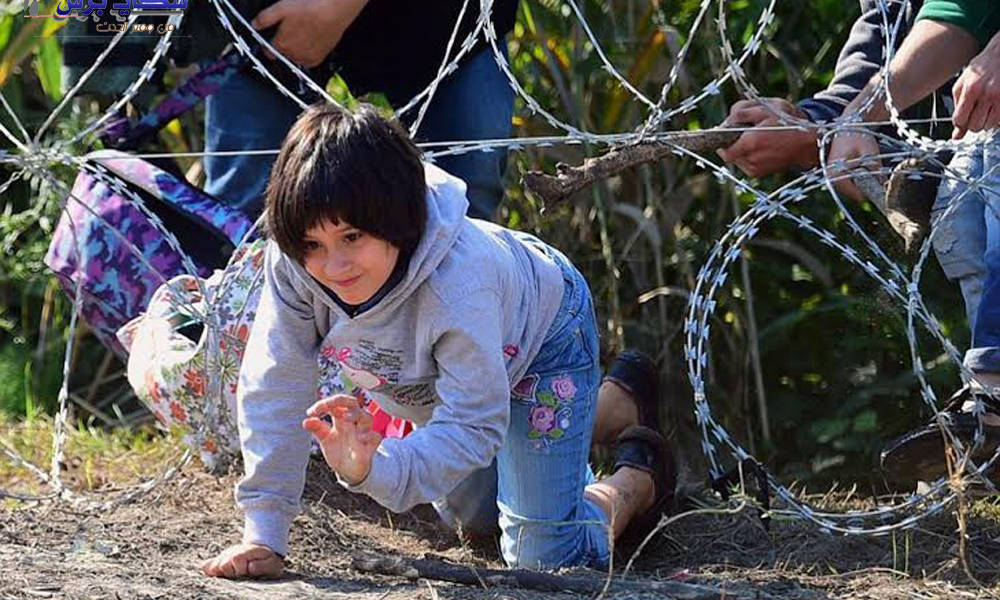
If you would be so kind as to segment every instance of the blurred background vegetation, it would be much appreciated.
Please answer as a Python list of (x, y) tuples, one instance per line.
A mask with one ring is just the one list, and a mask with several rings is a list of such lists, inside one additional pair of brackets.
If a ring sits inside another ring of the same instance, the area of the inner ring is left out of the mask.
[[(833, 481), (858, 481), (862, 491), (884, 490), (873, 468), (878, 445), (927, 418), (910, 365), (903, 310), (864, 273), (790, 222), (774, 220), (748, 246), (720, 294), (712, 331), (708, 389), (715, 416), (744, 444), (785, 479), (821, 486)], [(621, 174), (546, 212), (519, 187), (520, 174), (533, 168), (551, 171), (557, 161), (575, 164), (603, 149), (583, 146), (553, 146), (512, 152), (508, 174), (508, 198), (498, 219), (509, 226), (532, 231), (566, 252), (589, 277), (598, 309), (605, 360), (625, 346), (641, 348), (656, 357), (661, 367), (664, 407), (690, 426), (693, 405), (683, 357), (683, 319), (698, 270), (728, 224), (752, 202), (687, 159), (671, 159)], [(28, 417), (54, 410), (68, 331), (69, 303), (41, 262), (62, 200), (33, 178), (18, 181), (3, 194), (0, 218), (0, 411)], [(566, 4), (558, 0), (524, 0), (509, 44), (513, 69), (522, 85), (545, 109), (577, 127), (600, 133), (630, 131), (643, 122), (646, 111), (601, 66), (596, 52)], [(858, 13), (857, 3), (841, 0), (780, 2), (761, 51), (744, 67), (761, 93), (796, 100), (821, 89), (829, 81), (841, 45)], [(639, 89), (655, 100), (698, 13), (699, 0), (580, 0), (588, 22), (614, 65)], [(32, 133), (64, 94), (59, 24), (50, 19), (25, 19), (19, 2), (0, 18), (0, 90)], [(122, 365), (81, 329), (69, 385), (77, 417), (110, 426), (140, 422), (147, 414), (131, 402)], [(722, 74), (724, 65), (712, 6), (695, 39), (669, 99), (672, 107)], [(920, 289), (958, 348), (969, 344), (960, 297), (930, 258)], [(694, 110), (664, 125), (670, 129), (698, 129), (719, 124), (739, 92), (729, 83)], [(732, 0), (726, 3), (728, 29), (738, 53), (751, 35), (766, 1)], [(794, 208), (859, 247), (827, 193), (815, 192)], [(922, 337), (923, 363), (940, 398), (958, 385), (957, 369), (944, 358), (941, 346)], [(200, 150), (202, 143), (201, 115), (197, 110), (161, 132), (160, 146), (171, 151)], [(109, 100), (84, 96), (73, 101), (47, 140), (64, 137), (98, 116)], [(913, 264), (870, 205), (855, 205), (855, 216), (905, 269)], [(518, 136), (560, 135), (518, 101), (514, 128)], [(143, 96), (151, 99), (185, 75), (165, 68), (162, 84), (149, 84)], [(197, 157), (178, 161), (193, 183), (204, 184)], [(779, 175), (753, 183), (759, 190), (774, 190), (789, 178)], [(751, 347), (759, 347), (762, 385), (755, 384)], [(768, 436), (759, 415), (761, 402), (768, 408)], [(0, 112), (0, 123), (15, 131), (9, 116)]]

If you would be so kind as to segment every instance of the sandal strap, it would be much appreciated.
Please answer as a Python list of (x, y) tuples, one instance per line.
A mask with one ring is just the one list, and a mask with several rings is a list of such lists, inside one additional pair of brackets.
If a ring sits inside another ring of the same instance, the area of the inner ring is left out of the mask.
[(657, 505), (663, 497), (673, 497), (676, 480), (676, 470), (671, 453), (664, 438), (651, 428), (640, 425), (627, 427), (617, 438), (615, 447), (613, 472), (617, 472), (620, 468), (627, 467), (634, 468), (650, 474), (653, 478), (656, 490)]

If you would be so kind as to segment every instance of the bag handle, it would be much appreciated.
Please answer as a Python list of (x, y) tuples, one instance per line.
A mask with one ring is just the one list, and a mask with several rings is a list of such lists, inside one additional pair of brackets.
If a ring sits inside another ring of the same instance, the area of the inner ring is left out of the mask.
[(138, 121), (134, 121), (122, 116), (112, 121), (100, 137), (106, 146), (124, 151), (134, 150), (143, 142), (156, 133), (172, 120), (182, 115), (218, 90), (232, 75), (245, 67), (248, 62), (236, 49), (231, 49), (214, 62), (201, 69), (172, 91)]
[[(155, 134), (173, 119), (183, 114), (220, 89), (232, 75), (250, 66), (250, 61), (235, 48), (230, 48), (217, 60), (198, 71), (165, 97), (139, 120), (134, 121), (122, 116), (112, 121), (100, 136), (105, 146), (123, 151), (133, 151)], [(313, 77), (324, 82), (337, 70), (332, 62), (326, 61), (321, 65), (308, 70)], [(316, 93), (305, 86), (296, 78), (287, 80), (299, 84), (299, 92), (314, 101), (320, 98)], [(264, 52), (256, 43), (251, 51), (258, 57)], [(260, 32), (266, 35), (272, 34), (277, 27), (273, 27)]]

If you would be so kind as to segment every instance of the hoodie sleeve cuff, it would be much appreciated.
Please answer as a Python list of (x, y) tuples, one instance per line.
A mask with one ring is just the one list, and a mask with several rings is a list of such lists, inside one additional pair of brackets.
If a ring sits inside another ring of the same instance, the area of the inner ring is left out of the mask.
[(372, 466), (367, 477), (360, 483), (353, 485), (337, 477), (341, 484), (352, 492), (366, 494), (387, 508), (396, 512), (401, 512), (398, 506), (399, 485), (401, 481), (399, 474), (399, 465), (383, 450), (387, 440), (383, 440), (379, 448), (373, 456)]
[(814, 123), (819, 124), (833, 120), (840, 116), (840, 113), (823, 101), (813, 98), (809, 98), (799, 102), (797, 106), (806, 114), (808, 119)]
[(292, 519), (278, 512), (270, 511), (245, 511), (243, 542), (265, 545), (281, 556), (287, 555), (288, 537)]

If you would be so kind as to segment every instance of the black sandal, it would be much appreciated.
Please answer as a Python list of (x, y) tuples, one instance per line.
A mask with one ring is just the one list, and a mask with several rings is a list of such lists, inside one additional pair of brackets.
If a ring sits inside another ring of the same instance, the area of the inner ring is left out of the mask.
[[(945, 452), (945, 444), (941, 428), (936, 419), (932, 419), (928, 424), (909, 432), (886, 445), (880, 455), (881, 468), (889, 481), (904, 486), (912, 486), (918, 481), (933, 481), (948, 474)], [(984, 440), (978, 447), (973, 447), (979, 419), (973, 413), (961, 411), (963, 403), (976, 397), (982, 400), (988, 413), (1000, 415), (1000, 402), (985, 394), (975, 393), (966, 385), (952, 396), (941, 415), (945, 426), (965, 448), (972, 448), (971, 460), (980, 463), (989, 459), (1000, 444), (1000, 426), (983, 425)]]
[(634, 468), (648, 473), (652, 476), (655, 487), (655, 495), (653, 504), (645, 513), (635, 515), (617, 542), (628, 546), (641, 543), (659, 522), (662, 515), (668, 512), (673, 504), (676, 482), (676, 465), (673, 456), (665, 439), (653, 429), (640, 425), (634, 425), (625, 429), (616, 439), (614, 473), (624, 467)]
[(648, 355), (636, 350), (625, 350), (614, 359), (602, 381), (614, 383), (631, 395), (638, 409), (639, 424), (649, 427), (655, 431), (659, 431), (659, 409), (658, 402), (660, 397), (659, 382), (659, 375), (654, 362)]

